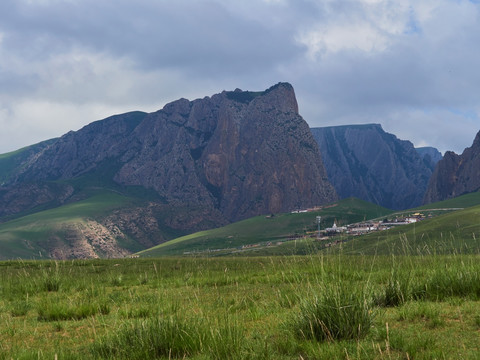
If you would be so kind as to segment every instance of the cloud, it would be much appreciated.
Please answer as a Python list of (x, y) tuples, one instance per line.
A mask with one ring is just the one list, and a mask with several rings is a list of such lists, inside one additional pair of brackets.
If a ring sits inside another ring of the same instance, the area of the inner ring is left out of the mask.
[(480, 59), (479, 4), (465, 0), (413, 0), (401, 2), (389, 0), (323, 1), (303, 0), (182, 0), (174, 1), (140, 0), (133, 2), (129, 0), (5, 0), (0, 3), (0, 122), (3, 130), (0, 139), (0, 152), (10, 151), (33, 142), (56, 136), (111, 114), (135, 109), (153, 111), (180, 97), (195, 98), (239, 87), (246, 90), (262, 90), (280, 81), (289, 81), (294, 85), (302, 114), (312, 127), (368, 122), (382, 123), (385, 129), (417, 144), (438, 146), (442, 151), (450, 149), (458, 152), (470, 145), (478, 128), (480, 74), (476, 70)]
[[(305, 101), (312, 125), (320, 126), (342, 123), (381, 122), (387, 128), (401, 132), (404, 138), (424, 144), (430, 140), (430, 145), (438, 146), (442, 151), (449, 149), (460, 151), (471, 143), (478, 129), (478, 75), (474, 63), (480, 60), (479, 48), (473, 45), (479, 40), (478, 5), (466, 1), (452, 2), (447, 1), (433, 2), (424, 1), (404, 7), (392, 5), (391, 9), (383, 9), (380, 14), (386, 13), (390, 10), (399, 14), (398, 18), (389, 23), (390, 17), (384, 16), (385, 21), (375, 20), (379, 17), (374, 8), (366, 17), (356, 10), (341, 15), (339, 20), (330, 19), (337, 26), (323, 25), (328, 31), (316, 38), (317, 42), (310, 46), (307, 55), (311, 60), (308, 67), (304, 67), (304, 71), (300, 80)], [(469, 117), (460, 115), (451, 109), (462, 109)], [(347, 40), (342, 40), (342, 36), (356, 33)], [(340, 36), (335, 32), (341, 27)], [(375, 29), (374, 24), (383, 24)], [(399, 130), (404, 127), (410, 130)]]
[[(466, 147), (470, 147), (476, 134), (479, 130), (478, 114), (476, 120), (467, 118), (452, 111), (444, 109), (434, 109), (429, 111), (413, 110), (392, 114), (390, 118), (383, 124), (385, 130), (395, 134), (402, 139), (407, 139), (413, 142), (418, 146), (431, 146), (433, 143), (443, 153), (447, 150), (454, 150), (460, 154)], [(414, 131), (420, 128), (423, 131)]]
[[(200, 70), (207, 71), (209, 75), (235, 71), (255, 73), (269, 66), (281, 54), (293, 54), (297, 44), (290, 41), (282, 42), (281, 34), (272, 35), (269, 28), (261, 22), (237, 16), (219, 2), (207, 1), (179, 1), (171, 2), (163, 1), (141, 0), (133, 2), (124, 0), (111, 1), (83, 0), (85, 1), (51, 2), (26, 5), (23, 1), (10, 8), (10, 23), (15, 23), (15, 32), (9, 35), (7, 39), (11, 48), (24, 58), (31, 60), (35, 58), (45, 59), (52, 56), (80, 49), (87, 52), (104, 53), (114, 57), (130, 58), (139, 69), (148, 71), (159, 68), (170, 69), (181, 68), (194, 74)], [(22, 46), (28, 42), (30, 46)]]
[(300, 33), (297, 40), (307, 46), (309, 59), (316, 61), (318, 57), (329, 56), (350, 50), (370, 53), (384, 52), (388, 47), (391, 37), (405, 32), (409, 26), (408, 20), (410, 15), (409, 7), (404, 4), (393, 4), (388, 2), (369, 0), (354, 2), (326, 2), (324, 10), (328, 15), (327, 19)]

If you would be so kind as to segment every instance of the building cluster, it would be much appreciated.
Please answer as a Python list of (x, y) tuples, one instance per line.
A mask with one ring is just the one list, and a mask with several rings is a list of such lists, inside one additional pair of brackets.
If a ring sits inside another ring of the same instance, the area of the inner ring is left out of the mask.
[(372, 232), (379, 231), (387, 230), (397, 226), (405, 225), (418, 222), (426, 218), (422, 213), (415, 213), (405, 217), (398, 217), (392, 220), (386, 219), (382, 221), (366, 221), (345, 226), (337, 226), (336, 222), (333, 223), (332, 227), (325, 228), (322, 232), (322, 235), (327, 236), (333, 236), (337, 234), (343, 233), (351, 235), (360, 235)]

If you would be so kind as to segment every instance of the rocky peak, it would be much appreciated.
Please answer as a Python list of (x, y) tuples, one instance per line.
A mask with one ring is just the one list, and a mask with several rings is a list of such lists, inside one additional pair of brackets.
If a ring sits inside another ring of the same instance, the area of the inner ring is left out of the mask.
[(248, 104), (254, 100), (257, 102), (261, 102), (264, 108), (267, 103), (270, 109), (274, 109), (280, 112), (292, 112), (298, 114), (298, 106), (294, 90), (292, 85), (288, 83), (283, 83), (281, 82), (264, 91), (259, 92), (243, 91), (237, 88), (235, 91), (226, 91), (221, 94), (224, 95), (230, 100), (241, 103)]
[(12, 187), (25, 182), (67, 180), (93, 174), (101, 181), (115, 183), (121, 186), (138, 186), (154, 191), (165, 206), (208, 208), (208, 218), (217, 218), (219, 224), (265, 213), (284, 211), (329, 202), (336, 199), (335, 191), (327, 179), (317, 145), (310, 132), (308, 126), (298, 113), (298, 106), (292, 85), (280, 83), (264, 91), (255, 92), (235, 90), (192, 101), (182, 99), (169, 103), (162, 110), (149, 114), (137, 112), (119, 115), (93, 123), (75, 132), (68, 133), (43, 150), (12, 179)]
[(265, 101), (269, 103), (272, 107), (274, 107), (279, 111), (288, 112), (292, 112), (298, 114), (298, 105), (295, 94), (294, 89), (292, 85), (288, 83), (278, 83), (265, 91)]
[(438, 162), (431, 178), (424, 198), (424, 203), (429, 203), (443, 200), (459, 196), (468, 193), (480, 190), (480, 132), (477, 134), (471, 147), (465, 149), (461, 156), (449, 151), (446, 152), (443, 159)]
[(59, 138), (48, 146), (44, 148), (21, 167), (17, 173), (10, 177), (8, 184), (12, 185), (28, 181), (48, 180), (69, 179), (93, 171), (105, 160), (120, 155), (128, 146), (125, 141), (147, 114), (142, 112), (131, 112), (126, 114), (116, 115), (103, 120), (94, 122), (77, 131), (71, 131)]
[(479, 148), (480, 150), (480, 130), (476, 135), (476, 136), (472, 145), (471, 149), (476, 152)]
[[(325, 171), (318, 153), (318, 148), (305, 122), (298, 114), (298, 108), (293, 89), (290, 84), (280, 83), (265, 91), (257, 92), (236, 90), (189, 102), (184, 101), (174, 106), (181, 106), (183, 113), (170, 111), (173, 105), (169, 103), (167, 111), (162, 110), (145, 120), (135, 131), (139, 143), (143, 144), (139, 153), (127, 161), (115, 176), (115, 181), (127, 185), (139, 185), (153, 189), (170, 202), (177, 201), (208, 205), (219, 209), (229, 221), (236, 220), (261, 213), (287, 211), (293, 208), (329, 201), (335, 199), (335, 192), (326, 179)], [(158, 171), (163, 173), (163, 180), (159, 181)]]
[(423, 159), (423, 160), (427, 167), (428, 167), (433, 171), (437, 163), (442, 159), (442, 155), (436, 148), (432, 147), (418, 147), (420, 148), (416, 148), (416, 150)]
[(190, 113), (190, 109), (191, 105), (190, 101), (184, 98), (181, 98), (181, 99), (174, 101), (170, 103), (166, 104), (162, 110), (165, 113), (169, 115), (177, 114), (181, 116), (186, 116)]

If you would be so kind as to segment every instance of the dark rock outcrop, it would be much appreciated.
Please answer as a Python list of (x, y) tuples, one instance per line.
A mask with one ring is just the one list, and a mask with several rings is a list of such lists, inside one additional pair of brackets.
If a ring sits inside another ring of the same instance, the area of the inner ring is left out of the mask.
[(293, 89), (289, 84), (279, 84), (262, 93), (254, 93), (237, 91), (224, 93), (192, 102), (182, 100), (169, 104), (161, 111), (146, 118), (135, 130), (135, 142), (142, 145), (138, 148), (133, 147), (120, 158), (124, 166), (115, 174), (114, 181), (126, 185), (138, 185), (153, 189), (169, 202), (189, 203), (218, 209), (229, 222), (258, 214), (283, 211), (335, 200), (335, 193), (328, 180), (319, 155), (317, 146), (306, 123), (298, 114), (298, 108)]
[(420, 147), (415, 149), (417, 150), (417, 151), (423, 160), (426, 166), (430, 168), (433, 171), (436, 165), (443, 157), (442, 155), (436, 148), (432, 147)]
[(439, 161), (430, 180), (424, 199), (425, 204), (448, 199), (468, 193), (474, 192), (480, 190), (480, 131), (476, 136), (471, 147), (465, 149), (460, 156), (448, 150), (441, 161)]
[(6, 217), (20, 213), (32, 211), (36, 208), (41, 207), (53, 207), (62, 205), (72, 196), (74, 191), (73, 187), (67, 184), (62, 184), (43, 182), (28, 182), (26, 183), (21, 183), (15, 186), (9, 187), (0, 187), (0, 219)]
[(340, 198), (345, 198), (353, 196), (392, 209), (404, 209), (414, 207), (421, 204), (432, 171), (417, 152), (411, 142), (400, 140), (395, 136), (384, 131), (380, 125), (376, 124), (355, 125), (315, 128), (311, 129), (313, 134), (319, 145), (322, 156), (330, 181), (334, 186)]
[(112, 172), (117, 159), (130, 148), (132, 132), (148, 114), (140, 112), (132, 112), (124, 114), (113, 116), (106, 119), (94, 122), (77, 131), (71, 131), (59, 138), (51, 145), (43, 149), (27, 161), (17, 173), (10, 177), (9, 182), (15, 184), (32, 181), (67, 180), (94, 171)]
[[(28, 202), (31, 191), (20, 190), (28, 184), (36, 184), (35, 206), (49, 204), (61, 193), (61, 201), (74, 201), (81, 196), (81, 190), (86, 187), (143, 188), (155, 195), (149, 201), (149, 215), (155, 209), (159, 224), (166, 224), (170, 227), (190, 231), (209, 226), (220, 225), (259, 214), (286, 211), (296, 208), (322, 204), (336, 200), (336, 194), (327, 177), (317, 145), (306, 123), (298, 113), (298, 106), (292, 86), (286, 83), (280, 83), (263, 92), (231, 91), (192, 101), (181, 99), (166, 105), (163, 109), (151, 114), (135, 112), (114, 116), (88, 125), (76, 132), (69, 132), (31, 156), (6, 178), (0, 190), (0, 213), (20, 212), (33, 207)], [(148, 238), (137, 219), (134, 225), (123, 224), (133, 237), (137, 232)], [(54, 184), (72, 184), (73, 190), (69, 187), (49, 189)], [(14, 193), (17, 198), (15, 208), (8, 204)], [(169, 219), (168, 213), (178, 214), (175, 219)], [(148, 225), (156, 227), (158, 222), (152, 220)], [(122, 212), (122, 221), (129, 222)], [(188, 213), (192, 215), (181, 216), (181, 212)]]

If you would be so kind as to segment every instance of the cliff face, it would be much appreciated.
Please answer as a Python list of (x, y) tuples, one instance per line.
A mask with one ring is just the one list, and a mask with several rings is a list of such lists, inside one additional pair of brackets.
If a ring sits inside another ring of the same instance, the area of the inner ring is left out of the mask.
[(430, 181), (424, 199), (425, 204), (455, 197), (468, 193), (480, 190), (480, 132), (477, 134), (472, 146), (465, 149), (461, 156), (449, 151), (446, 152), (442, 160), (438, 162)]
[(426, 166), (430, 168), (433, 171), (436, 165), (443, 157), (442, 155), (436, 148), (432, 147), (420, 147), (415, 149), (423, 160)]
[(391, 209), (404, 209), (414, 207), (421, 204), (432, 171), (415, 149), (412, 143), (408, 141), (403, 141), (391, 134), (384, 132), (381, 126), (375, 124), (313, 128), (312, 132), (319, 145), (322, 156), (330, 181), (334, 186), (340, 198), (354, 196)]
[[(231, 91), (192, 101), (181, 99), (166, 105), (163, 109), (151, 114), (136, 112), (116, 116), (90, 124), (78, 131), (68, 133), (40, 150), (11, 172), (0, 188), (0, 215), (17, 213), (40, 206), (53, 206), (78, 200), (86, 187), (142, 188), (155, 195), (148, 202), (160, 224), (187, 231), (198, 230), (207, 226), (214, 226), (260, 214), (289, 211), (295, 208), (322, 204), (336, 200), (335, 190), (329, 182), (315, 141), (306, 123), (299, 114), (294, 91), (290, 84), (280, 83), (263, 92)], [(27, 183), (34, 188), (35, 200), (32, 204), (31, 191), (22, 191)], [(169, 218), (172, 208), (181, 220)], [(14, 208), (10, 206), (13, 196), (16, 200)], [(122, 212), (122, 221), (129, 223)]]
[(228, 92), (192, 102), (181, 100), (168, 105), (164, 110), (150, 116), (135, 129), (135, 142), (142, 144), (141, 148), (128, 151), (121, 159), (123, 165), (114, 178), (117, 182), (127, 185), (139, 185), (154, 189), (169, 202), (186, 201), (216, 208), (230, 221), (236, 220), (262, 213), (288, 211), (294, 208), (332, 201), (335, 197), (335, 192), (329, 183), (318, 152), (318, 148), (305, 122), (299, 115), (293, 88), (287, 84), (280, 84), (262, 93)]
[(228, 222), (264, 213), (286, 211), (296, 208), (325, 203), (336, 199), (335, 191), (328, 181), (316, 144), (305, 121), (300, 117), (293, 88), (288, 84), (281, 83), (263, 92), (257, 93), (240, 91), (226, 92), (192, 102), (184, 99), (168, 104), (161, 110), (153, 114), (132, 113), (114, 117), (89, 125), (77, 132), (68, 133), (41, 153), (17, 177), (13, 182), (20, 183), (33, 180), (46, 180), (70, 179), (109, 166), (113, 182), (123, 185), (135, 185), (154, 190), (165, 202), (198, 205), (219, 210)]

